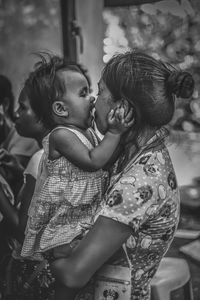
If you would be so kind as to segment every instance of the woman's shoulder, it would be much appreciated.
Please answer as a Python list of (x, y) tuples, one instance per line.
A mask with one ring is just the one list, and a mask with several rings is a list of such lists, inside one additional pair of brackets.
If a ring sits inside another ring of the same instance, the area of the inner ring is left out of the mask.
[(156, 181), (165, 181), (168, 173), (174, 172), (173, 164), (171, 159), (167, 148), (163, 145), (162, 147), (158, 147), (144, 152), (139, 155), (136, 160), (131, 163), (124, 168), (122, 175), (124, 177), (131, 173), (136, 175), (137, 179), (142, 181), (142, 178), (147, 177), (148, 181), (152, 181), (155, 185)]

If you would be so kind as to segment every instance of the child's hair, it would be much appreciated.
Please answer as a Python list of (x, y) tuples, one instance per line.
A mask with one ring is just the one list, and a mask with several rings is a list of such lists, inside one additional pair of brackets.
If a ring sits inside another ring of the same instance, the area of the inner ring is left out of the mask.
[(136, 51), (131, 51), (123, 54), (115, 55), (106, 65), (102, 74), (102, 78), (115, 100), (126, 99), (134, 109), (135, 113), (135, 119), (134, 128), (140, 129), (144, 126), (149, 125), (159, 128), (169, 123), (173, 117), (175, 106), (175, 96), (183, 98), (190, 98), (194, 89), (194, 81), (190, 73), (175, 69), (169, 64), (165, 64), (161, 61), (157, 60), (150, 56), (142, 52)]
[(15, 120), (14, 113), (14, 96), (12, 90), (12, 85), (9, 79), (5, 76), (4, 75), (0, 75), (0, 105), (4, 103), (5, 98), (7, 98), (9, 99), (8, 114), (11, 120), (13, 121)]
[(53, 118), (52, 111), (52, 106), (53, 102), (57, 101), (61, 101), (63, 97), (66, 92), (66, 87), (63, 80), (58, 75), (58, 71), (67, 70), (77, 72), (83, 74), (88, 82), (90, 88), (90, 80), (87, 74), (85, 69), (80, 65), (72, 62), (67, 62), (64, 58), (45, 52), (35, 53), (39, 57), (39, 61), (35, 64), (35, 68), (29, 75), (25, 82), (24, 88), (30, 101), (30, 105), (38, 117), (43, 123), (45, 127), (49, 129), (53, 129), (56, 125)]

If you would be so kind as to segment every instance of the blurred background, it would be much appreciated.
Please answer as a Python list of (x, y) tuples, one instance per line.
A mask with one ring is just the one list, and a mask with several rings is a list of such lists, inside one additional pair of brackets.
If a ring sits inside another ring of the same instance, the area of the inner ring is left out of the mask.
[[(125, 1), (115, 0), (83, 0), (70, 1), (60, 0), (0, 0), (0, 59), (1, 73), (7, 75), (12, 81), (16, 99), (23, 82), (34, 63), (34, 57), (33, 52), (44, 50), (49, 50), (54, 53), (63, 54), (69, 58), (83, 63), (89, 71), (92, 81), (93, 89), (95, 94), (101, 70), (104, 65), (114, 53), (126, 51), (131, 48), (139, 48), (156, 57), (164, 60), (191, 72), (195, 78), (196, 86), (192, 99), (184, 102), (181, 98), (177, 102), (177, 111), (171, 124), (172, 132), (171, 139), (175, 144), (169, 147), (174, 161), (180, 186), (195, 184), (199, 179), (200, 173), (199, 169), (200, 161), (200, 52), (200, 0), (165, 0), (161, 1), (149, 0), (138, 1), (134, 0)], [(140, 5), (137, 3), (145, 3)]]
[[(178, 99), (176, 112), (170, 126), (170, 134), (168, 145), (176, 172), (181, 194), (181, 215), (179, 228), (195, 231), (196, 237), (200, 236), (200, 133), (200, 0), (194, 0), (65, 0), (0, 0), (0, 73), (11, 79), (15, 96), (17, 98), (21, 87), (28, 74), (33, 67), (35, 60), (33, 53), (39, 51), (50, 51), (56, 54), (63, 55), (69, 60), (76, 61), (85, 65), (91, 78), (94, 96), (96, 94), (98, 81), (103, 67), (113, 54), (126, 51), (132, 48), (139, 48), (154, 56), (192, 73), (195, 80), (195, 90), (190, 100)], [(200, 259), (198, 255), (198, 259), (190, 263), (190, 269), (193, 281), (194, 300), (200, 300), (200, 269), (198, 263)], [(191, 237), (184, 236), (183, 240), (175, 238), (168, 255), (180, 257), (180, 246), (190, 241)], [(178, 293), (176, 299), (183, 299)]]

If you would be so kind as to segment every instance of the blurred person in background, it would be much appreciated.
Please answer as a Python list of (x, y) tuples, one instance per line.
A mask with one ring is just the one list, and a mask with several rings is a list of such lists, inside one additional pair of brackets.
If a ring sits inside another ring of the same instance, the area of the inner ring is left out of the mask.
[[(0, 227), (1, 231), (0, 234), (1, 238), (0, 257), (0, 294), (2, 294), (3, 299), (17, 299), (16, 292), (12, 293), (12, 285), (13, 275), (15, 279), (20, 281), (21, 276), (24, 274), (25, 264), (18, 264), (23, 267), (12, 270), (11, 265), (14, 259), (13, 256), (20, 261), (20, 255), (18, 255), (20, 244), (23, 242), (25, 226), (26, 227), (28, 211), (29, 207), (35, 187), (36, 179), (40, 160), (43, 153), (42, 146), (42, 139), (46, 134), (46, 130), (43, 125), (43, 123), (39, 121), (34, 112), (31, 108), (28, 101), (19, 104), (19, 107), (15, 115), (16, 129), (19, 134), (25, 137), (29, 137), (35, 140), (38, 146), (38, 150), (31, 157), (23, 173), (24, 178), (24, 182), (17, 196), (15, 198), (9, 186), (5, 181), (0, 185), (0, 211), (3, 216), (4, 226)], [(9, 162), (11, 168), (18, 168), (17, 160), (13, 159)], [(30, 272), (33, 272), (36, 263), (30, 263), (28, 270), (30, 267)], [(27, 297), (31, 299), (31, 294)], [(6, 279), (8, 280), (5, 284)]]
[[(5, 76), (0, 74), (0, 176), (1, 174), (0, 183), (5, 180), (6, 180), (15, 196), (18, 192), (23, 182), (23, 171), (27, 164), (31, 156), (39, 149), (37, 144), (35, 140), (30, 138), (23, 137), (18, 134), (15, 128), (15, 117), (14, 110), (15, 102), (12, 87), (11, 81)], [(14, 159), (15, 164), (11, 163)], [(4, 180), (1, 180), (2, 176)]]
[[(10, 252), (8, 241), (8, 237), (13, 234), (13, 230), (16, 229), (17, 222), (16, 217), (17, 207), (20, 198), (17, 195), (23, 183), (23, 175), (24, 169), (32, 156), (36, 151), (40, 149), (36, 141), (32, 138), (20, 136), (15, 128), (14, 97), (12, 90), (12, 85), (9, 79), (5, 76), (0, 74), (0, 147), (0, 202), (4, 204), (0, 209), (0, 234), (1, 238), (0, 255), (0, 261), (2, 261), (4, 255)], [(29, 169), (35, 167), (33, 163), (31, 168), (29, 165)], [(27, 190), (31, 191), (30, 186)]]

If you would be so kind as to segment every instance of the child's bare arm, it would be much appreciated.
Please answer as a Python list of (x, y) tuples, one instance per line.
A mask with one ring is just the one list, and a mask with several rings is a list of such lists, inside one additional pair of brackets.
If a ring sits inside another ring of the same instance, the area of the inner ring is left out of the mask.
[(86, 147), (75, 134), (68, 130), (64, 129), (60, 129), (53, 132), (50, 137), (50, 144), (53, 144), (56, 151), (67, 158), (67, 159), (80, 168), (86, 171), (95, 171), (101, 168), (108, 162), (117, 146), (119, 143), (122, 134), (133, 124), (133, 119), (130, 120), (131, 111), (126, 117), (124, 116), (125, 112), (119, 106), (115, 111), (111, 111), (108, 116), (108, 122), (109, 128), (103, 140), (98, 146), (91, 150)]

